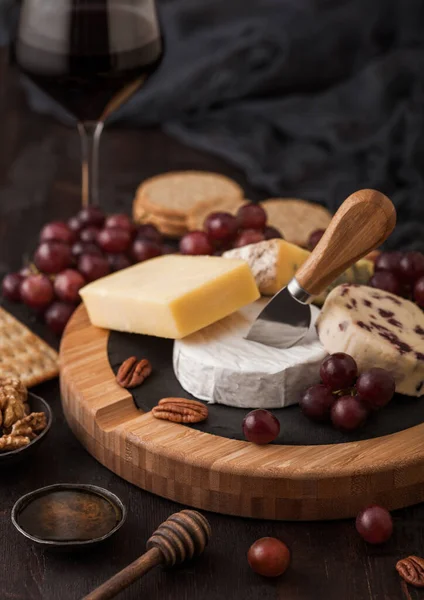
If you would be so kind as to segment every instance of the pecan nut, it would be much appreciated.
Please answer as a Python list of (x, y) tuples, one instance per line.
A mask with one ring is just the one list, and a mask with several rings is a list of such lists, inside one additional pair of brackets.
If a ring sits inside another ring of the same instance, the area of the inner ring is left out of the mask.
[(204, 404), (198, 401), (181, 398), (172, 397), (160, 399), (159, 404), (152, 409), (153, 417), (177, 423), (197, 423), (205, 420), (208, 416), (208, 409)]
[(424, 587), (424, 559), (420, 557), (416, 556), (410, 556), (398, 561), (396, 565), (396, 569), (401, 577), (408, 583), (416, 587)]
[(133, 356), (125, 360), (121, 365), (116, 376), (116, 381), (121, 387), (128, 388), (133, 388), (142, 384), (147, 377), (151, 374), (152, 368), (149, 360), (145, 359), (138, 361), (137, 357)]

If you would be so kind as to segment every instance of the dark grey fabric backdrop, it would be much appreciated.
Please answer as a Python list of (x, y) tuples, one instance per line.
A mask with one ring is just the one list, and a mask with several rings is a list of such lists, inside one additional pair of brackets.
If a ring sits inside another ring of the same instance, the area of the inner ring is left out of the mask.
[[(191, 145), (218, 154), (243, 169), (251, 183), (266, 195), (298, 196), (320, 202), (334, 210), (349, 193), (360, 187), (375, 187), (385, 192), (395, 201), (399, 216), (399, 225), (388, 246), (424, 248), (424, 2), (420, 0), (161, 0), (159, 7), (166, 44), (165, 58), (159, 70), (142, 90), (110, 120), (141, 126), (160, 124), (166, 131)], [(12, 0), (0, 0), (0, 37), (10, 30)], [(31, 90), (31, 102), (37, 110), (55, 112), (58, 117), (67, 119), (59, 109)]]

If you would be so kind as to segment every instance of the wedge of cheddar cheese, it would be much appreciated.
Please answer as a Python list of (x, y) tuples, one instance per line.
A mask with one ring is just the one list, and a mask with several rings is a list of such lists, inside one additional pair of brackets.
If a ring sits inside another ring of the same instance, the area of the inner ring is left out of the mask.
[[(260, 291), (264, 295), (273, 295), (286, 286), (299, 268), (309, 256), (310, 252), (300, 247), (281, 239), (273, 239), (226, 251), (223, 255), (224, 258), (233, 259), (243, 259), (248, 263)], [(374, 266), (371, 261), (362, 259), (342, 274), (319, 296), (313, 299), (315, 304), (322, 305), (329, 292), (335, 287), (343, 283), (352, 283), (367, 284), (373, 273)]]
[(220, 257), (167, 255), (152, 259), (135, 265), (90, 283), (79, 291), (86, 307), (91, 323), (96, 326), (109, 329), (176, 339), (182, 338), (232, 313), (242, 307), (258, 299), (260, 295), (253, 276), (246, 262), (242, 260), (226, 260)]

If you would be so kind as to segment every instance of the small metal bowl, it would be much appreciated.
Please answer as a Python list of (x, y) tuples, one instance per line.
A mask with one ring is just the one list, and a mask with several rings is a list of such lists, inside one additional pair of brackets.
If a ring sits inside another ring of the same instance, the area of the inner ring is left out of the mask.
[[(61, 484), (56, 484), (37, 489), (19, 498), (12, 509), (11, 518), (12, 522), (17, 530), (24, 536), (40, 547), (47, 549), (64, 550), (81, 550), (92, 547), (108, 539), (112, 536), (121, 528), (125, 521), (127, 516), (127, 509), (120, 499), (116, 495), (109, 491), (100, 487), (89, 484), (80, 484), (65, 483)], [(104, 535), (86, 540), (77, 540), (63, 541), (44, 539), (31, 534), (23, 528), (19, 522), (19, 517), (22, 512), (33, 500), (50, 492), (67, 491), (71, 490), (85, 492), (99, 496), (107, 500), (112, 504), (118, 515), (118, 521), (115, 527), (114, 527)]]
[(51, 408), (45, 400), (35, 394), (28, 392), (28, 401), (31, 412), (44, 412), (46, 415), (46, 426), (44, 430), (32, 440), (29, 444), (18, 449), (5, 452), (0, 452), (0, 468), (3, 467), (13, 465), (33, 454), (38, 448), (41, 443), (46, 437), (51, 427), (53, 419)]

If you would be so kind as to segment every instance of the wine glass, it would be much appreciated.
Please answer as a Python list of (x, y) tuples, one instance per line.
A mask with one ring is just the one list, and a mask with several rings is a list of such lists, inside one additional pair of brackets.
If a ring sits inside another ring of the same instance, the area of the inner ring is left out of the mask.
[(15, 61), (23, 73), (37, 86), (57, 101), (77, 119), (82, 145), (82, 207), (98, 204), (98, 153), (100, 137), (107, 117), (124, 103), (145, 82), (147, 77), (160, 63), (163, 45), (154, 0), (23, 0), (14, 48)]

